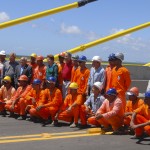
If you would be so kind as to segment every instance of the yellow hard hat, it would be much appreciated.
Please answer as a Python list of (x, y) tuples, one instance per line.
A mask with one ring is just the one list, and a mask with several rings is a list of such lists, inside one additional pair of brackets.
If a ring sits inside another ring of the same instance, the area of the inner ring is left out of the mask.
[(7, 76), (5, 76), (3, 80), (4, 81), (12, 82), (11, 81), (11, 77)]
[(29, 56), (36, 58), (38, 56), (34, 53), (33, 53)]
[(78, 89), (78, 84), (76, 82), (72, 82), (69, 86), (70, 89)]

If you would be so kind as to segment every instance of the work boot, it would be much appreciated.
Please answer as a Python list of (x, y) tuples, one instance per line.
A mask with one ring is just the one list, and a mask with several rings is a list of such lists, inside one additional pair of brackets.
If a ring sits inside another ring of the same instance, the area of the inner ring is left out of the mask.
[(26, 115), (22, 115), (18, 117), (17, 120), (26, 120)]
[(43, 127), (49, 124), (51, 124), (52, 121), (50, 117), (46, 120), (44, 120), (43, 119), (42, 124)]
[(15, 116), (16, 115), (12, 112), (9, 112), (11, 113), (7, 116), (10, 118), (14, 118)]
[(75, 128), (79, 125), (76, 123), (72, 123), (70, 126), (70, 128)]
[(58, 120), (55, 120), (49, 125), (53, 127), (55, 126), (58, 126)]

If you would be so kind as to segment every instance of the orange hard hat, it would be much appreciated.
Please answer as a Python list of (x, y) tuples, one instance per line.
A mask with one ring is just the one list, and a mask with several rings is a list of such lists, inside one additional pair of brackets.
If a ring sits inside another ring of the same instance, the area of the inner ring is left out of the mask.
[(64, 52), (61, 53), (57, 56), (62, 57), (64, 58), (66, 53)]
[(133, 95), (138, 96), (139, 94), (139, 89), (136, 87), (132, 87), (129, 91), (128, 93), (127, 91), (127, 95)]
[(38, 56), (37, 55), (36, 60), (43, 60), (44, 59), (43, 56)]
[(18, 80), (23, 81), (28, 81), (28, 77), (25, 75), (21, 75)]

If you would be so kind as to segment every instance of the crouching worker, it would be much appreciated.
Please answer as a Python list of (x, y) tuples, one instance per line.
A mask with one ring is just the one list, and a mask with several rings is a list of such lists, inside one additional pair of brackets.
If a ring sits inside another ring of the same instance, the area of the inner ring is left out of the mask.
[(11, 99), (10, 101), (11, 101), (10, 103), (5, 105), (5, 107), (10, 113), (10, 117), (12, 116), (13, 118), (13, 114), (16, 113), (19, 115), (18, 120), (25, 120), (26, 118), (25, 108), (24, 105), (22, 105), (26, 99), (25, 99), (27, 94), (28, 94), (32, 87), (29, 85), (28, 84), (28, 77), (25, 75), (21, 75), (18, 80), (19, 82), (19, 86), (15, 94)]
[(126, 107), (124, 117), (124, 125), (126, 129), (128, 129), (130, 125), (131, 118), (133, 111), (139, 108), (144, 102), (143, 100), (138, 97), (139, 93), (139, 89), (137, 87), (133, 87), (127, 92), (128, 98), (128, 102), (127, 100)]
[(56, 85), (56, 78), (54, 77), (48, 77), (46, 81), (47, 83), (47, 89), (46, 89), (42, 92), (42, 96), (37, 107), (30, 110), (30, 114), (33, 116), (38, 116), (38, 117), (43, 119), (43, 126), (47, 125), (47, 124), (51, 123), (51, 120), (54, 121), (54, 116), (55, 118), (56, 113), (59, 109), (62, 103), (62, 95), (61, 91), (57, 88), (56, 89), (55, 83)]
[(95, 116), (95, 115), (97, 111), (100, 107), (105, 99), (104, 96), (102, 96), (101, 92), (103, 88), (103, 83), (101, 82), (95, 82), (92, 88), (92, 93), (88, 99), (86, 101), (80, 108), (80, 118), (82, 127), (86, 127), (87, 123), (87, 118), (94, 116)]
[[(68, 122), (70, 122), (71, 124), (72, 120), (73, 120), (73, 123), (69, 126), (72, 128), (74, 128), (78, 126), (79, 109), (79, 107), (83, 102), (82, 95), (77, 93), (78, 85), (77, 83), (73, 82), (69, 85), (69, 87), (70, 93), (67, 95), (61, 108), (57, 113), (55, 117), (55, 122), (54, 120), (53, 125), (57, 125), (58, 121), (56, 120), (62, 120)], [(74, 118), (74, 121), (73, 119)]]
[(29, 113), (30, 114), (30, 118), (25, 119), (31, 121), (36, 121), (36, 116), (37, 116), (35, 112), (35, 108), (40, 105), (40, 101), (42, 97), (42, 92), (45, 91), (41, 89), (41, 82), (42, 84), (41, 80), (37, 79), (34, 79), (32, 83), (32, 88), (30, 92), (28, 94), (26, 98), (29, 102), (30, 101), (31, 104), (27, 105), (25, 111)]
[(111, 126), (114, 131), (114, 133), (120, 131), (118, 130), (122, 127), (123, 123), (124, 110), (123, 108), (122, 101), (117, 96), (117, 94), (116, 89), (112, 88), (110, 88), (106, 93), (105, 98), (106, 96), (106, 98), (101, 106), (97, 111), (95, 116), (88, 118), (88, 123), (94, 125), (102, 125), (104, 126), (104, 130), (108, 131), (110, 127)]
[(3, 80), (2, 81), (3, 86), (0, 88), (0, 113), (4, 118), (6, 115), (5, 105), (10, 103), (10, 99), (11, 99), (15, 92), (15, 88), (11, 86), (11, 78), (9, 76), (5, 76)]
[(150, 91), (148, 91), (145, 93), (144, 104), (140, 106), (142, 107), (140, 107), (133, 112), (130, 124), (130, 127), (135, 130), (135, 136), (132, 138), (141, 138), (145, 136), (150, 136)]

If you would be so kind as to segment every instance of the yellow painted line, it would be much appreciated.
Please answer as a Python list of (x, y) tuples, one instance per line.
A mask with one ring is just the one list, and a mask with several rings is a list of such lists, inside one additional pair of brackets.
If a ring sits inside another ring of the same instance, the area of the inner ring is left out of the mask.
[(74, 134), (82, 134), (88, 132), (86, 131), (77, 131), (75, 132), (68, 132), (54, 133), (45, 133), (37, 134), (25, 135), (11, 136), (0, 137), (0, 140), (7, 139), (12, 139), (17, 138), (15, 139), (20, 138), (24, 138), (37, 137), (44, 136), (44, 134), (47, 135), (45, 134), (49, 134), (53, 136), (61, 135)]
[(52, 135), (52, 138), (50, 133), (50, 137), (43, 138), (45, 137), (41, 138), (34, 138), (22, 139), (18, 139), (6, 140), (2, 140), (1, 139), (0, 144), (11, 143), (23, 142), (34, 141), (50, 140), (56, 139), (69, 138), (82, 137), (93, 136), (97, 136), (101, 134), (99, 133), (91, 134), (83, 133), (85, 134), (81, 134), (69, 135), (59, 136), (55, 136), (53, 137)]

